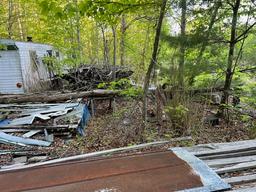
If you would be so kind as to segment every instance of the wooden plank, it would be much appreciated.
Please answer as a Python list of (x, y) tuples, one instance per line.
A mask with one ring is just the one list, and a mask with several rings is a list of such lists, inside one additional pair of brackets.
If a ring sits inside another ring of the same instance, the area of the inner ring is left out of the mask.
[(213, 167), (218, 167), (232, 164), (241, 163), (245, 162), (256, 161), (256, 155), (252, 155), (254, 156), (237, 157), (225, 158), (221, 159), (207, 160), (204, 161), (208, 166)]
[(224, 179), (224, 181), (230, 184), (235, 185), (247, 183), (254, 182), (256, 181), (256, 174), (252, 174), (254, 175), (247, 175), (235, 177), (227, 178)]
[(252, 150), (248, 151), (244, 151), (235, 153), (222, 154), (218, 155), (207, 156), (203, 157), (199, 157), (200, 159), (205, 160), (217, 159), (226, 158), (239, 157), (252, 155), (256, 155), (256, 150)]
[(256, 143), (255, 145), (251, 145), (239, 146), (232, 147), (224, 149), (219, 149), (207, 151), (199, 152), (192, 153), (198, 157), (208, 156), (215, 155), (225, 154), (232, 153), (247, 151), (252, 150), (256, 150)]
[(256, 145), (256, 140), (242, 140), (244, 141), (240, 141), (225, 143), (217, 143), (201, 144), (194, 146), (185, 148), (187, 149), (188, 151), (193, 153), (193, 154), (197, 152), (209, 151), (217, 149), (229, 149), (231, 147), (235, 147), (239, 146), (241, 147), (246, 146), (250, 145), (248, 146)]
[(251, 187), (253, 188), (246, 188), (242, 189), (232, 190), (232, 192), (255, 192), (256, 191), (256, 187)]
[(249, 169), (254, 168), (256, 167), (256, 161), (251, 161), (253, 162), (247, 162), (238, 164), (233, 166), (222, 168), (216, 170), (215, 169), (216, 173), (220, 174), (233, 172), (245, 170)]

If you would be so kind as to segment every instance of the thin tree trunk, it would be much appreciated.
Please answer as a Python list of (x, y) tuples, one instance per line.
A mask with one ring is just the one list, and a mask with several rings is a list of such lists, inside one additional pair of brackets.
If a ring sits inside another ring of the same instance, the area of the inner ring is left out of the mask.
[(97, 64), (98, 66), (100, 62), (99, 51), (99, 39), (98, 41), (99, 37), (98, 25), (96, 23), (96, 32), (95, 30), (96, 34), (96, 56)]
[(187, 4), (186, 0), (181, 0), (180, 2), (181, 10), (182, 8), (181, 23), (181, 32), (180, 49), (179, 65), (179, 69), (178, 78), (179, 88), (184, 88), (184, 67), (185, 57), (186, 45), (185, 47), (186, 39), (186, 18)]
[(17, 7), (18, 5), (17, 10), (17, 19), (19, 31), (20, 40), (24, 40), (23, 41), (25, 40), (24, 29), (23, 30), (24, 26), (23, 28), (22, 18), (21, 9), (20, 11), (21, 2), (19, 1), (18, 0)]
[(105, 30), (103, 25), (100, 25), (102, 33), (103, 43), (103, 50), (104, 48), (103, 52), (104, 54), (104, 58), (103, 62), (104, 60), (104, 65), (108, 66), (109, 64), (109, 55), (108, 57), (109, 53), (108, 48), (108, 44), (105, 34)]
[(126, 26), (126, 22), (125, 17), (126, 16), (122, 15), (121, 22), (121, 30), (120, 45), (120, 65), (124, 65), (125, 63), (125, 38)]
[(7, 26), (8, 38), (11, 39), (12, 39), (13, 34), (12, 27), (13, 23), (12, 18), (13, 20), (12, 16), (13, 18), (13, 2), (12, 0), (8, 0), (8, 17)]
[(233, 74), (233, 70), (232, 72), (233, 65), (234, 53), (236, 42), (236, 31), (238, 16), (238, 12), (240, 5), (240, 1), (242, 0), (236, 0), (236, 1), (233, 7), (232, 25), (231, 28), (231, 34), (229, 46), (229, 50), (228, 57), (226, 73), (223, 94), (221, 102), (221, 104), (226, 104), (228, 101), (229, 93), (231, 85)]
[(155, 36), (154, 44), (153, 48), (152, 57), (148, 68), (144, 82), (144, 86), (143, 91), (144, 89), (143, 104), (143, 118), (145, 122), (147, 118), (147, 97), (148, 89), (152, 72), (156, 65), (157, 61), (157, 55), (160, 38), (161, 29), (163, 20), (165, 13), (165, 11), (167, 0), (162, 0), (162, 2), (159, 19), (157, 24)]
[(78, 4), (77, 0), (73, 0), (74, 5), (75, 3), (76, 9), (75, 17), (76, 21), (76, 35), (77, 49), (78, 53), (77, 56), (79, 60), (80, 63), (81, 61), (82, 50), (81, 47), (81, 41), (80, 26), (80, 15), (79, 11)]
[(116, 77), (115, 73), (117, 72), (115, 72), (116, 60), (116, 49), (117, 51), (116, 47), (117, 43), (116, 36), (116, 26), (112, 26), (113, 40), (113, 67), (114, 65), (113, 74), (113, 79), (114, 81)]
[(142, 57), (141, 64), (143, 71), (145, 68), (145, 63), (146, 53), (148, 45), (149, 39), (150, 26), (148, 25), (146, 33), (146, 35), (143, 48), (142, 53)]

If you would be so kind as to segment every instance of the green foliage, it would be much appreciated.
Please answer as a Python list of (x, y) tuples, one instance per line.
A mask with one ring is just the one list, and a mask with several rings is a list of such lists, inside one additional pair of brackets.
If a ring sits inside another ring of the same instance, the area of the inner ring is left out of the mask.
[[(0, 24), (0, 37), (5, 38), (11, 38), (17, 40), (26, 40), (26, 36), (32, 36), (35, 42), (51, 44), (63, 53), (64, 59), (60, 62), (52, 58), (44, 58), (49, 68), (60, 74), (62, 67), (77, 67), (81, 64), (104, 64), (104, 49), (102, 27), (104, 31), (108, 50), (109, 64), (113, 63), (113, 40), (112, 27), (116, 27), (117, 43), (117, 65), (119, 64), (121, 52), (121, 38), (124, 38), (125, 52), (124, 50), (125, 63), (135, 71), (134, 78), (141, 83), (150, 60), (156, 23), (158, 17), (161, 0), (117, 0), (113, 1), (105, 0), (96, 1), (92, 0), (65, 1), (59, 0), (40, 0), (36, 1), (28, 0), (13, 1), (13, 10), (9, 13), (10, 8), (7, 0), (3, 0), (0, 4), (0, 16), (2, 20)], [(214, 87), (223, 87), (228, 53), (228, 41), (230, 37), (230, 29), (232, 12), (227, 2), (223, 1), (218, 13), (217, 17), (207, 40), (206, 35), (214, 8), (217, 1), (187, 1), (189, 9), (187, 14), (186, 37), (181, 37), (178, 32), (173, 34), (173, 30), (178, 30), (179, 26), (175, 27), (179, 18), (173, 24), (170, 20), (180, 8), (179, 1), (169, 2), (168, 16), (164, 20), (158, 54), (157, 73), (157, 82), (176, 85), (177, 81), (180, 51), (180, 45), (185, 45), (185, 68), (184, 75), (187, 85), (197, 88)], [(251, 104), (255, 104), (255, 72), (239, 73), (238, 71), (255, 66), (255, 55), (256, 43), (255, 28), (248, 35), (245, 41), (232, 84), (236, 94), (240, 96), (242, 101)], [(118, 89), (124, 86), (123, 95), (133, 96), (140, 95), (141, 89), (124, 85), (125, 82), (113, 82), (102, 86), (111, 89)], [(238, 13), (240, 18), (247, 18), (249, 12), (250, 19), (255, 17), (255, 11), (248, 12), (249, 7), (253, 5), (250, 0), (243, 1)], [(238, 19), (237, 35), (241, 34), (246, 28), (246, 24), (243, 19)], [(198, 62), (198, 58), (203, 43), (207, 43), (200, 62)], [(239, 51), (242, 41), (239, 41), (236, 46), (234, 62)], [(125, 31), (122, 33), (122, 17), (125, 17)], [(5, 49), (0, 44), (0, 49)]]
[(132, 82), (128, 79), (124, 78), (117, 81), (113, 81), (109, 83), (102, 83), (98, 84), (98, 88), (103, 89), (101, 88), (112, 90), (121, 90), (120, 94), (127, 97), (133, 97), (131, 98), (137, 97), (141, 97), (143, 92), (142, 88), (138, 87), (138, 88), (133, 86), (131, 83)]
[(1, 44), (0, 45), (0, 50), (7, 50), (7, 45)]
[(174, 121), (182, 121), (182, 119), (184, 119), (188, 112), (189, 111), (188, 108), (187, 108), (181, 104), (176, 105), (178, 106), (167, 106), (165, 110), (169, 115), (171, 117), (174, 119), (176, 120)]
[(49, 70), (49, 71), (53, 71), (57, 74), (61, 75), (62, 71), (62, 69), (63, 65), (62, 65), (61, 61), (59, 61), (56, 57), (44, 56), (42, 60), (44, 64), (46, 64)]

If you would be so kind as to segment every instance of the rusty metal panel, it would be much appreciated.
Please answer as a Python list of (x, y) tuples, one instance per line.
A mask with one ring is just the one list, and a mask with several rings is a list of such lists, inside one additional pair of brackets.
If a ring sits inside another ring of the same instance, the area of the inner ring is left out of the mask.
[(62, 163), (19, 170), (4, 172), (0, 174), (0, 189), (7, 192), (16, 191), (53, 192), (61, 192), (68, 191), (77, 192), (116, 191), (129, 192), (134, 191), (145, 192), (149, 191), (162, 192), (167, 192), (195, 188), (199, 188), (204, 186), (199, 175), (195, 173), (193, 169), (183, 160), (171, 151), (163, 151), (165, 152), (146, 153), (135, 155), (129, 155), (121, 157), (114, 157), (88, 161), (84, 160), (75, 161)]

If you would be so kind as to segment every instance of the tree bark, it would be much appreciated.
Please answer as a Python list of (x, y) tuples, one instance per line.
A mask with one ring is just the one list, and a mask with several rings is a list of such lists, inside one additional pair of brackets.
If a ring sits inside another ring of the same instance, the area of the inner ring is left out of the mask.
[(108, 42), (105, 35), (105, 30), (103, 25), (100, 25), (102, 33), (103, 43), (103, 47), (104, 51), (103, 49), (104, 57), (104, 65), (108, 66), (109, 64), (109, 53), (108, 46)]
[(126, 22), (125, 17), (126, 16), (122, 15), (121, 22), (121, 29), (120, 44), (120, 65), (124, 65), (125, 63), (125, 38), (126, 26)]
[(73, 0), (74, 5), (75, 3), (76, 9), (75, 17), (76, 23), (75, 25), (76, 29), (76, 37), (77, 47), (78, 55), (77, 53), (79, 61), (79, 62), (83, 62), (81, 60), (82, 52), (81, 41), (80, 26), (80, 15), (78, 6), (78, 2), (77, 0)]
[(145, 65), (146, 53), (148, 46), (149, 40), (150, 26), (148, 25), (146, 33), (146, 35), (143, 48), (142, 52), (141, 56), (142, 54), (141, 66), (143, 70), (145, 69)]
[(233, 12), (231, 30), (231, 35), (230, 39), (229, 48), (228, 58), (226, 72), (224, 88), (222, 97), (221, 104), (225, 104), (228, 102), (229, 92), (230, 91), (233, 74), (232, 68), (233, 68), (234, 53), (235, 49), (236, 41), (237, 20), (238, 20), (238, 12), (240, 5), (240, 1), (242, 0), (236, 0), (236, 1), (233, 7), (232, 6)]
[(160, 38), (161, 29), (163, 20), (165, 14), (165, 10), (167, 2), (167, 0), (162, 0), (161, 11), (160, 9), (160, 14), (157, 25), (156, 30), (154, 43), (152, 55), (150, 63), (146, 74), (144, 82), (144, 86), (143, 91), (144, 89), (143, 102), (143, 118), (146, 122), (147, 116), (147, 96), (150, 80), (152, 72), (156, 65), (157, 61), (157, 55)]
[(113, 80), (117, 79), (116, 78), (116, 73), (115, 69), (116, 63), (116, 56), (117, 48), (116, 50), (117, 44), (116, 30), (116, 26), (112, 26), (113, 41), (113, 67), (114, 65), (113, 74)]
[(22, 20), (22, 15), (21, 10), (20, 6), (21, 8), (21, 3), (22, 2), (18, 1), (17, 14), (18, 14), (17, 19), (19, 31), (20, 40), (25, 41), (25, 37), (26, 39), (24, 32), (24, 28)]
[(13, 23), (13, 2), (12, 0), (8, 0), (8, 17), (7, 26), (8, 38), (11, 39), (12, 39), (13, 35), (12, 27)]

